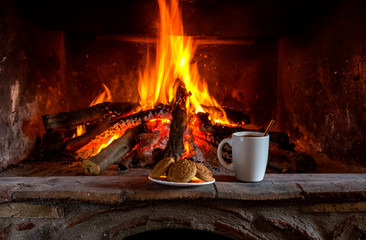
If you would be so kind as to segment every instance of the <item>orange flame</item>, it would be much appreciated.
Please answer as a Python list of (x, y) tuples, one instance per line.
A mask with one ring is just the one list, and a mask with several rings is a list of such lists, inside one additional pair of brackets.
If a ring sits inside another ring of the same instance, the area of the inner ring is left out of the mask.
[[(118, 131), (112, 129), (106, 131), (101, 134), (95, 139), (90, 142), (86, 145), (77, 151), (80, 157), (84, 158), (89, 158), (96, 155), (97, 154), (103, 149), (110, 145), (113, 141), (121, 137), (124, 133), (126, 129)], [(94, 105), (105, 102), (111, 102), (112, 98), (111, 93), (107, 86), (103, 84), (104, 91), (93, 99), (89, 106), (93, 106)], [(82, 127), (85, 129), (85, 125), (80, 125), (82, 126), (78, 126), (78, 129)]]
[[(111, 93), (110, 91), (105, 84), (103, 84), (104, 90), (100, 95), (94, 98), (90, 105), (91, 106), (101, 103), (106, 102), (110, 102), (112, 99)], [(99, 148), (96, 152), (97, 155), (102, 149), (103, 149), (110, 145), (113, 141), (121, 137), (124, 134), (121, 132), (116, 132), (112, 137), (111, 136), (107, 142), (105, 141), (101, 144)]]
[(112, 98), (110, 90), (109, 90), (105, 84), (102, 84), (104, 88), (104, 90), (101, 94), (94, 98), (92, 102), (91, 102), (89, 106), (93, 106), (100, 103), (106, 102), (110, 102)]
[(138, 87), (140, 98), (140, 105), (151, 108), (160, 103), (166, 104), (173, 100), (174, 96), (174, 84), (177, 77), (183, 81), (188, 92), (192, 94), (187, 100), (187, 110), (192, 113), (205, 112), (205, 106), (210, 107), (214, 106), (217, 110), (209, 110), (211, 119), (216, 122), (228, 123), (225, 112), (213, 97), (210, 96), (207, 84), (199, 75), (197, 64), (191, 64), (196, 48), (192, 37), (184, 36), (182, 18), (178, 0), (172, 0), (167, 3), (167, 0), (158, 0), (160, 11), (160, 31), (157, 46), (155, 65), (150, 62), (150, 55), (148, 50), (145, 68), (143, 73), (140, 72)]

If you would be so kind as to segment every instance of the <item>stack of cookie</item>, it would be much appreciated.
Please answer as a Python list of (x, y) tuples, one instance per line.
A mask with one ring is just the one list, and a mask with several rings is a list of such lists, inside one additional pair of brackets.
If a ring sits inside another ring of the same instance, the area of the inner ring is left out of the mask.
[(151, 177), (156, 179), (165, 174), (168, 181), (186, 183), (191, 181), (195, 177), (196, 177), (204, 181), (211, 181), (213, 178), (211, 171), (205, 166), (201, 163), (197, 163), (186, 159), (176, 161), (171, 157), (162, 159), (153, 169), (152, 172)]

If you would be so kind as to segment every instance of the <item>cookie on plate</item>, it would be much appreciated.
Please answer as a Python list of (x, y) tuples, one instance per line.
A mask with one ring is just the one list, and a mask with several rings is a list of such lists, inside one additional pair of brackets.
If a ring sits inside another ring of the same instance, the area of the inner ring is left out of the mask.
[(173, 158), (169, 157), (167, 157), (158, 162), (153, 169), (151, 175), (152, 178), (157, 178), (164, 174), (175, 161)]
[(195, 163), (189, 160), (185, 159), (181, 160), (179, 160), (175, 162), (175, 163), (171, 165), (168, 171), (168, 175), (167, 177), (168, 181), (179, 182), (186, 183), (190, 181), (195, 177), (197, 170)]
[(202, 180), (207, 182), (208, 181), (212, 181), (213, 176), (211, 171), (204, 165), (201, 163), (196, 163), (195, 161), (196, 169), (197, 167), (196, 177)]

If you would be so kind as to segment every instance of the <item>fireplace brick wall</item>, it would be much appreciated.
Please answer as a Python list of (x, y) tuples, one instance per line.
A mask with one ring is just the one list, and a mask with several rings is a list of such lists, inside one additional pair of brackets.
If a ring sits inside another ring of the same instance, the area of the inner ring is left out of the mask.
[(35, 143), (44, 131), (40, 117), (45, 112), (61, 111), (65, 102), (64, 97), (64, 72), (65, 68), (63, 42), (63, 32), (41, 30), (37, 28), (24, 18), (23, 15), (14, 9), (10, 2), (3, 1), (1, 5), (0, 18), (1, 16), (0, 29), (0, 99), (1, 103), (0, 118), (0, 169), (9, 165), (18, 163), (28, 157), (35, 145)]
[(288, 129), (292, 139), (295, 140), (309, 152), (316, 152), (324, 154), (333, 162), (340, 160), (347, 164), (352, 165), (366, 166), (366, 134), (366, 67), (365, 63), (366, 33), (363, 29), (366, 25), (366, 17), (364, 13), (366, 6), (365, 1), (337, 1), (330, 5), (304, 35), (293, 37), (281, 37), (279, 43), (278, 94), (278, 123), (282, 129)]

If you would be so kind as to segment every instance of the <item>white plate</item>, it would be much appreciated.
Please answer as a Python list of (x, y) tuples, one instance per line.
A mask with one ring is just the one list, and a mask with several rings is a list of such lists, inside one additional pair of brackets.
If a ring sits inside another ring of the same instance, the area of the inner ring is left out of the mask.
[(205, 185), (212, 184), (216, 181), (215, 180), (213, 177), (212, 181), (205, 182), (197, 178), (194, 178), (191, 182), (185, 183), (173, 182), (167, 181), (165, 176), (162, 176), (158, 178), (160, 179), (156, 179), (152, 178), (149, 174), (148, 179), (159, 184), (170, 186), (183, 187), (192, 187)]

